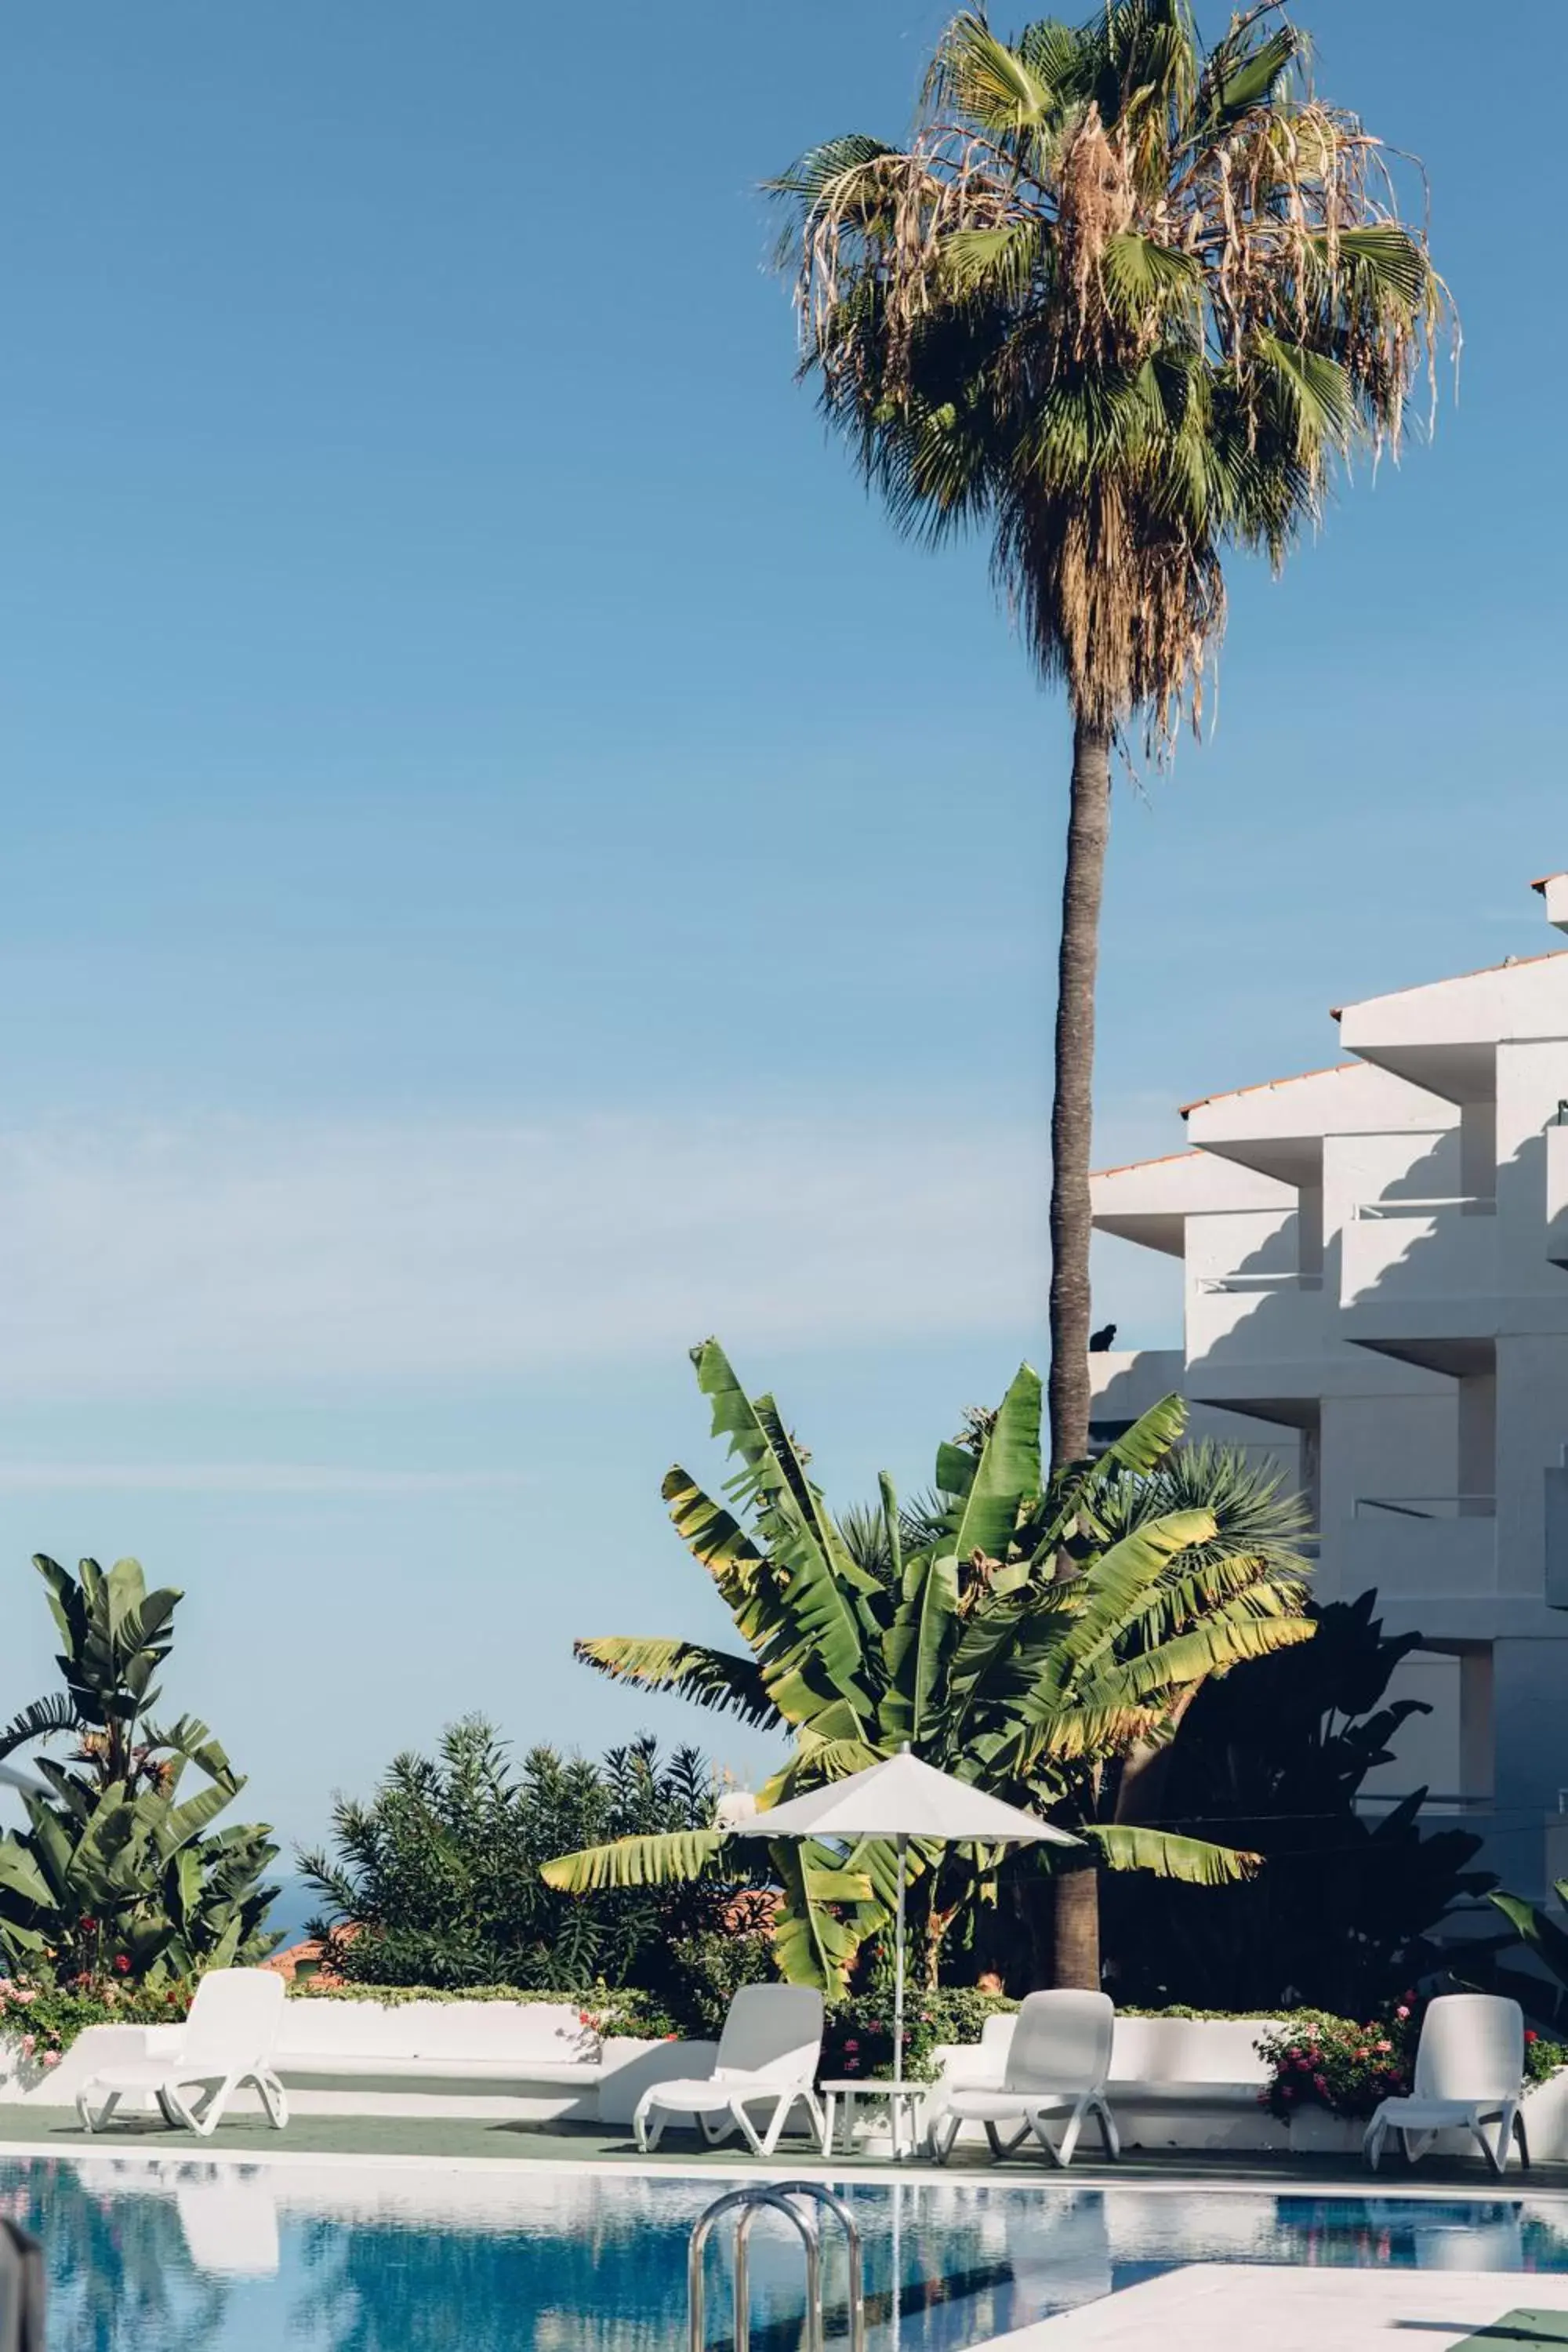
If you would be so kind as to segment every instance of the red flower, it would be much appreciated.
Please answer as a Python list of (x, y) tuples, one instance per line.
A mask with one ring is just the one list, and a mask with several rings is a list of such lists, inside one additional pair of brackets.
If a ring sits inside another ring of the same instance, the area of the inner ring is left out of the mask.
[(1534, 2030), (1527, 2030), (1525, 2033), (1524, 2038), (1527, 2043), (1533, 2043), (1541, 2038)]
[(97, 1931), (99, 1923), (95, 1918), (84, 1916), (79, 1923), (80, 1932), (90, 1935)]
[(122, 1953), (116, 1956), (113, 1962), (114, 1969), (120, 1975), (128, 1975), (131, 1971), (132, 1964), (130, 1958)]

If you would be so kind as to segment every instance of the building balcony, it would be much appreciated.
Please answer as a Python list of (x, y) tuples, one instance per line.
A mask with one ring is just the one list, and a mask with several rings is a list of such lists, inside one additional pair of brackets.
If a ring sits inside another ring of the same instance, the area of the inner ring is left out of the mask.
[(1359, 1497), (1346, 1536), (1343, 1591), (1352, 1595), (1373, 1586), (1392, 1604), (1429, 1598), (1459, 1601), (1496, 1594), (1499, 1583), (1496, 1504), (1492, 1496), (1458, 1496), (1441, 1497)]
[(1549, 1127), (1546, 1133), (1546, 1254), (1550, 1261), (1568, 1269), (1568, 1123)]
[(1437, 1370), (1458, 1374), (1485, 1368), (1498, 1328), (1499, 1258), (1496, 1202), (1489, 1197), (1387, 1199), (1360, 1204), (1342, 1233), (1341, 1335), (1355, 1343)]
[(1166, 1397), (1184, 1391), (1184, 1359), (1180, 1349), (1113, 1350), (1090, 1354), (1089, 1366), (1091, 1387), (1090, 1425), (1094, 1436), (1103, 1444), (1120, 1433)]
[(1321, 1275), (1264, 1271), (1200, 1279), (1189, 1285), (1186, 1306), (1187, 1393), (1195, 1401), (1243, 1412), (1320, 1396), (1323, 1384), (1323, 1360), (1330, 1342), (1330, 1304)]

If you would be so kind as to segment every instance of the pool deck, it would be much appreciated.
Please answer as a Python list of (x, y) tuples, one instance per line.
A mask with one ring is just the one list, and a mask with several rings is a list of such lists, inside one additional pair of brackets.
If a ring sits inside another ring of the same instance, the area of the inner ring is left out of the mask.
[(1146, 2352), (1156, 2344), (1165, 2352), (1396, 2352), (1401, 2343), (1416, 2352), (1539, 2352), (1568, 2346), (1568, 2277), (1462, 2272), (1277, 2269), (1207, 2265), (1170, 2273), (996, 2340), (980, 2352)]
[(749, 2158), (736, 2144), (710, 2149), (693, 2135), (668, 2130), (655, 2156), (640, 2156), (627, 2128), (568, 2124), (535, 2125), (511, 2119), (437, 2118), (308, 2114), (296, 2116), (283, 2133), (273, 2132), (259, 2114), (233, 2114), (208, 2137), (167, 2128), (153, 2117), (118, 2117), (105, 2129), (89, 2136), (70, 2111), (16, 2105), (0, 2112), (0, 2159), (46, 2155), (74, 2158), (132, 2155), (261, 2162), (302, 2159), (485, 2168), (624, 2168), (664, 2176), (700, 2174), (742, 2179), (810, 2174), (828, 2178), (991, 2180), (1016, 2184), (1262, 2190), (1275, 2193), (1505, 2197), (1568, 2195), (1568, 2163), (1540, 2163), (1522, 2173), (1515, 2166), (1500, 2183), (1480, 2160), (1428, 2158), (1412, 2171), (1394, 2161), (1374, 2177), (1343, 2156), (1308, 2157), (1241, 2152), (1130, 2152), (1115, 2166), (1082, 2154), (1067, 2174), (1027, 2153), (993, 2164), (982, 2150), (941, 2169), (923, 2162), (896, 2166), (880, 2155), (838, 2156), (825, 2163), (812, 2142), (788, 2138), (769, 2163)]

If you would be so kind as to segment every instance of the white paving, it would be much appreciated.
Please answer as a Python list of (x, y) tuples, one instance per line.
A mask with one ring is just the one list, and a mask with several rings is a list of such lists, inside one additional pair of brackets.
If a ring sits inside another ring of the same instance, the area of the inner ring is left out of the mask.
[[(1568, 2275), (1493, 2272), (1403, 2271), (1203, 2265), (1174, 2271), (1001, 2338), (984, 2352), (1447, 2352), (1513, 2310), (1538, 2310), (1568, 2315)], [(1518, 2337), (1498, 2336), (1499, 2352), (1524, 2352)]]

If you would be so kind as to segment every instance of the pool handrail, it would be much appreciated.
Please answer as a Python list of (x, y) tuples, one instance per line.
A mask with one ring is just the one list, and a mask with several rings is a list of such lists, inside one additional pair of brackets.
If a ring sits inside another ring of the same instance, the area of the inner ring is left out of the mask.
[(805, 2253), (806, 2302), (805, 2352), (825, 2352), (825, 2328), (820, 2231), (816, 2216), (803, 2212), (790, 2200), (801, 2196), (831, 2212), (844, 2229), (848, 2259), (847, 2308), (850, 2352), (866, 2352), (863, 2248), (858, 2225), (846, 2202), (820, 2181), (800, 2179), (757, 2184), (731, 2190), (708, 2206), (694, 2226), (689, 2248), (688, 2278), (689, 2352), (706, 2352), (705, 2250), (717, 2223), (728, 2211), (737, 2213), (732, 2275), (733, 2352), (750, 2352), (749, 2239), (757, 2214), (768, 2210), (785, 2215), (799, 2234)]

